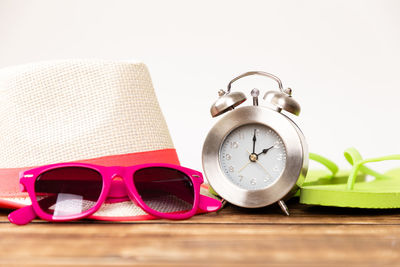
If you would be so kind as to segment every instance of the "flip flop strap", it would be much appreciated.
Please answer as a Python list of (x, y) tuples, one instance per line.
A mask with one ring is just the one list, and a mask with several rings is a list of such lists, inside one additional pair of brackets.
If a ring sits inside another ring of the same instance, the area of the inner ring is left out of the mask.
[(354, 187), (354, 186), (358, 172), (360, 171), (366, 174), (371, 175), (379, 179), (382, 178), (386, 178), (388, 177), (384, 175), (374, 171), (363, 165), (367, 163), (378, 162), (389, 160), (400, 160), (400, 156), (399, 154), (380, 157), (367, 159), (363, 160), (361, 156), (358, 151), (354, 148), (350, 148), (345, 151), (345, 156), (349, 163), (353, 165), (353, 167), (348, 179), (347, 184), (347, 189), (351, 191)]
[[(354, 165), (364, 161), (364, 160), (358, 150), (353, 147), (349, 148), (344, 151), (344, 155), (346, 159), (350, 164), (354, 166)], [(360, 165), (358, 168), (362, 173), (378, 178), (378, 179), (387, 178), (387, 176), (375, 171), (364, 165)]]
[[(361, 172), (365, 174), (373, 176), (379, 179), (383, 178), (387, 178), (387, 176), (375, 171), (364, 165), (366, 163), (370, 162), (386, 160), (391, 159), (398, 159), (395, 157), (400, 155), (395, 155), (377, 158), (373, 159), (363, 160), (359, 152), (354, 148), (350, 148), (345, 150), (344, 155), (348, 162), (353, 166), (352, 170), (348, 179), (348, 188), (351, 189), (353, 188), (358, 172)], [(339, 171), (339, 167), (335, 163), (328, 159), (322, 156), (315, 153), (309, 153), (309, 159), (317, 162), (321, 164), (327, 168), (331, 172), (330, 176), (325, 178), (330, 178), (334, 177), (337, 172)]]
[(320, 155), (313, 153), (309, 153), (309, 159), (317, 162), (321, 164), (327, 168), (331, 173), (332, 174), (331, 177), (333, 177), (339, 170), (339, 168), (335, 163), (328, 159)]

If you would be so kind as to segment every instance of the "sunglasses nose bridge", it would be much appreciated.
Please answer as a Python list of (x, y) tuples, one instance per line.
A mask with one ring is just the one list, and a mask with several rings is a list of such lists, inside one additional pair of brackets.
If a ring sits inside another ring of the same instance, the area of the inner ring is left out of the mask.
[(111, 185), (110, 190), (108, 196), (110, 198), (118, 198), (127, 197), (128, 193), (127, 192), (126, 186), (124, 181), (123, 178), (125, 174), (125, 168), (123, 167), (115, 166), (110, 169)]
[(115, 166), (111, 167), (108, 171), (109, 178), (110, 176), (112, 181), (115, 178), (119, 178), (117, 177), (123, 178), (123, 177), (125, 174), (125, 168), (123, 167), (118, 166)]

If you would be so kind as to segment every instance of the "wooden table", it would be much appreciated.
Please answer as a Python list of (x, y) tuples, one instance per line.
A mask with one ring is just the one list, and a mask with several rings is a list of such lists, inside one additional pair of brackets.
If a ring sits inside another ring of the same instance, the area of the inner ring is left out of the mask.
[(291, 217), (283, 216), (278, 207), (250, 210), (227, 206), (218, 213), (199, 215), (184, 221), (173, 221), (159, 220), (143, 222), (115, 223), (85, 221), (56, 224), (37, 220), (29, 225), (20, 227), (10, 224), (7, 219), (8, 210), (0, 210), (0, 266), (6, 266), (104, 266), (150, 265), (168, 264), (172, 266), (207, 265), (213, 264), (226, 266), (255, 264), (262, 265), (268, 264), (272, 265), (329, 266), (347, 264), (363, 266), (378, 266), (387, 265), (400, 266), (400, 210), (363, 210), (320, 207), (309, 207), (298, 204), (293, 200), (287, 204), (291, 212)]

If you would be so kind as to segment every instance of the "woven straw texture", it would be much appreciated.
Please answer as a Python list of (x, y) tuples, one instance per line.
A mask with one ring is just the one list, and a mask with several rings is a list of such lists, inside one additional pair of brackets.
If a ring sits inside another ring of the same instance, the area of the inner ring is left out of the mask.
[(74, 161), (105, 156), (173, 148), (173, 144), (157, 100), (147, 68), (143, 63), (137, 63), (94, 60), (66, 60), (62, 61), (45, 62), (0, 69), (0, 168), (15, 168), (29, 166), (35, 166), (58, 162)]

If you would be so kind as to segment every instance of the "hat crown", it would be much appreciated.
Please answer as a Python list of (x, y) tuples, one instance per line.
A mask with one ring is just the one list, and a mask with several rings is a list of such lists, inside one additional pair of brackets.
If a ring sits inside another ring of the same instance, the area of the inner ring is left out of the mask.
[(74, 161), (105, 156), (173, 148), (173, 144), (165, 121), (158, 103), (147, 67), (142, 63), (95, 60), (65, 60), (37, 63), (0, 69), (0, 168), (15, 168), (42, 165), (57, 162)]

